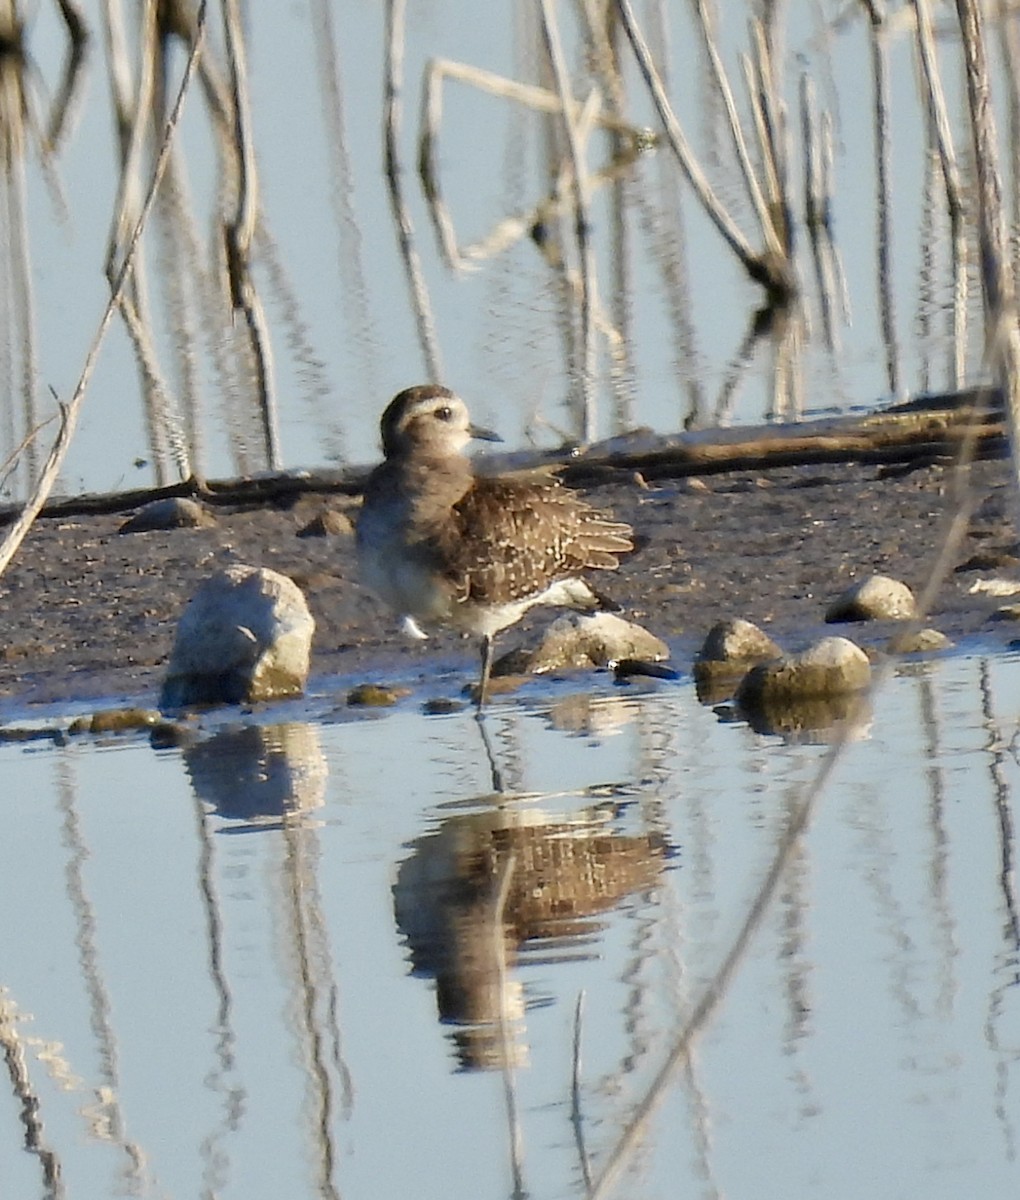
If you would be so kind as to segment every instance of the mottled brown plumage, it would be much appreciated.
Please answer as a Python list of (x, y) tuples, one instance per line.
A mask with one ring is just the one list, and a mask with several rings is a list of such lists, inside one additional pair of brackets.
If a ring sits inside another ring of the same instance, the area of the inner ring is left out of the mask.
[(601, 607), (600, 598), (580, 576), (586, 569), (616, 569), (621, 554), (633, 549), (631, 527), (612, 520), (564, 486), (550, 472), (531, 472), (491, 477), (476, 474), (462, 451), (472, 438), (495, 439), (495, 435), (471, 425), (464, 403), (447, 388), (425, 385), (404, 390), (388, 405), (380, 422), (385, 460), (369, 477), (357, 530), (359, 560), (365, 581), (396, 611), (412, 621), (437, 621), (483, 638), (479, 708), (484, 701), (494, 634), (516, 622), (534, 604), (554, 604), (589, 610)]

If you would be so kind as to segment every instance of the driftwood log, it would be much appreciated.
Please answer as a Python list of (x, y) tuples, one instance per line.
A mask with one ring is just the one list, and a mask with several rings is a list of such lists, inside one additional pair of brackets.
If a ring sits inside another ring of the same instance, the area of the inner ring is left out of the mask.
[[(546, 453), (522, 452), (489, 459), (497, 469), (560, 468), (564, 482), (577, 486), (639, 478), (644, 480), (685, 477), (801, 465), (855, 461), (888, 465), (897, 472), (956, 458), (969, 441), (974, 457), (1004, 457), (1009, 451), (1000, 393), (995, 388), (973, 388), (958, 392), (927, 395), (881, 410), (802, 422), (705, 430), (661, 437), (642, 430), (580, 452), (572, 448)], [(294, 472), (201, 483), (191, 479), (162, 487), (50, 500), (39, 516), (53, 518), (124, 511), (170, 496), (199, 496), (206, 504), (236, 507), (278, 504), (308, 493), (359, 495), (367, 475), (368, 467), (352, 467), (334, 471)], [(16, 506), (0, 509), (0, 525), (10, 523), (20, 510)]]

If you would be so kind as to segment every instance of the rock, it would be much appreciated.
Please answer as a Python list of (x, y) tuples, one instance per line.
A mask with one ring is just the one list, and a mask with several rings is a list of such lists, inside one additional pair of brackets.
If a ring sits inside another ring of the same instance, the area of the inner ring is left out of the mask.
[(399, 699), (410, 694), (409, 689), (386, 686), (368, 683), (358, 685), (349, 691), (346, 698), (348, 705), (368, 707), (387, 707), (395, 705)]
[(206, 580), (196, 592), (181, 617), (160, 700), (162, 709), (196, 704), (253, 702), (302, 694), (307, 679), (314, 622), (302, 592), (291, 579), (265, 568), (234, 564)]
[(128, 708), (101, 710), (89, 716), (80, 717), (71, 723), (68, 730), (69, 734), (80, 734), (84, 733), (99, 734), (151, 729), (163, 723), (164, 717), (157, 711), (148, 709)]
[(679, 679), (679, 672), (673, 668), (661, 663), (643, 660), (627, 658), (617, 661), (614, 667), (614, 676), (618, 682), (624, 682), (632, 678), (641, 677), (672, 681)]
[(297, 532), (297, 536), (301, 538), (335, 536), (352, 537), (354, 533), (354, 526), (352, 520), (346, 513), (333, 509), (326, 509), (315, 517)]
[(216, 526), (217, 520), (200, 502), (184, 497), (170, 497), (151, 502), (143, 507), (120, 526), (118, 532), (122, 534), (179, 528), (203, 528)]
[(873, 575), (852, 585), (831, 603), (825, 614), (825, 622), (830, 623), (864, 621), (877, 619), (900, 620), (911, 619), (917, 615), (915, 598), (908, 586), (897, 580), (881, 575)]
[(869, 684), (871, 677), (870, 661), (862, 649), (848, 639), (840, 637), (828, 637), (820, 640), (801, 654), (785, 656), (780, 659), (753, 667), (744, 677), (737, 690), (737, 700), (744, 707), (751, 708), (779, 702), (799, 701), (808, 698), (836, 696), (860, 690)]
[(891, 652), (903, 654), (928, 653), (950, 648), (953, 644), (949, 638), (940, 631), (931, 627), (927, 627), (912, 631), (907, 631), (901, 634), (897, 634), (891, 639), (889, 648)]
[(531, 649), (522, 648), (505, 654), (494, 664), (493, 675), (534, 674), (569, 668), (607, 667), (626, 659), (658, 662), (669, 657), (669, 649), (664, 642), (640, 626), (606, 611), (593, 614), (569, 613), (555, 620), (546, 630), (539, 645)]
[(758, 626), (740, 617), (718, 621), (709, 632), (693, 663), (693, 670), (698, 698), (702, 703), (713, 704), (731, 696), (734, 686), (753, 664), (782, 657), (782, 649)]
[(452, 698), (438, 697), (426, 700), (422, 706), (423, 713), (434, 716), (455, 714), (463, 711), (465, 707), (464, 702)]
[(709, 632), (694, 662), (695, 675), (704, 674), (713, 674), (721, 670), (729, 672), (745, 669), (755, 663), (781, 657), (783, 651), (766, 633), (753, 623), (740, 618), (722, 620), (715, 624)]
[(1014, 569), (1020, 565), (1020, 559), (1008, 549), (1000, 550), (990, 548), (976, 552), (953, 569), (957, 573), (963, 573), (974, 570), (988, 571), (993, 570)]

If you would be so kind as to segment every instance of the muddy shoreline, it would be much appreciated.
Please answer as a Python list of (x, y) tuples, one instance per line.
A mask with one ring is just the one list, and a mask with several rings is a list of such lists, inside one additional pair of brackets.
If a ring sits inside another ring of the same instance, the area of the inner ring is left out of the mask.
[[(85, 701), (154, 703), (180, 612), (202, 578), (231, 561), (265, 565), (290, 576), (304, 589), (317, 622), (312, 671), (320, 691), (353, 679), (384, 679), (405, 684), (422, 699), (467, 681), (475, 669), (475, 647), (442, 630), (420, 645), (405, 639), (386, 610), (359, 585), (350, 535), (297, 536), (312, 519), (327, 509), (353, 514), (357, 498), (307, 494), (268, 507), (216, 507), (214, 526), (125, 534), (118, 532), (132, 511), (38, 520), (0, 584), (5, 623), (0, 653), (0, 705), (4, 714)], [(646, 486), (639, 480), (584, 489), (591, 499), (633, 525), (644, 543), (616, 574), (602, 577), (599, 584), (634, 618), (670, 642), (678, 669), (688, 672), (691, 657), (712, 624), (723, 617), (741, 616), (764, 626), (784, 647), (795, 649), (823, 630), (824, 605), (853, 580), (875, 572), (891, 574), (918, 590), (930, 571), (949, 501), (953, 468), (941, 464), (891, 471), (875, 464), (841, 463), (728, 473)], [(955, 564), (933, 607), (930, 622), (955, 642), (978, 635), (1005, 646), (1020, 628), (991, 616), (1001, 602), (969, 593), (976, 578), (1018, 575), (1012, 487), (1005, 461), (982, 461), (970, 468), (974, 511)], [(880, 626), (854, 626), (850, 634), (865, 645), (879, 645), (886, 631)], [(515, 645), (544, 614), (538, 614), (501, 637), (499, 651)]]

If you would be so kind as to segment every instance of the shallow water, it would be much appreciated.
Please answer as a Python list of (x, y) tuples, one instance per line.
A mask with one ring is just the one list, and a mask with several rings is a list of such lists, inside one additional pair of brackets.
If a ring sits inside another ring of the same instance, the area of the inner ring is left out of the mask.
[[(0, 844), (2, 1031), (7, 1085), (0, 1089), (0, 1179), (5, 1196), (574, 1197), (596, 1184), (727, 956), (773, 863), (787, 823), (827, 755), (823, 734), (790, 741), (758, 734), (699, 702), (686, 681), (643, 692), (599, 680), (590, 697), (560, 688), (495, 704), (486, 724), (503, 791), (493, 794), (491, 767), (472, 715), (425, 716), (411, 708), (361, 718), (242, 726), (231, 713), (207, 719), (192, 745), (155, 749), (140, 735), (0, 746), (7, 834)], [(735, 974), (719, 986), (705, 1027), (665, 1081), (606, 1196), (1010, 1196), (1017, 1173), (1020, 931), (1014, 880), (1018, 659), (970, 653), (903, 668), (875, 696), (869, 720), (840, 758)], [(572, 1091), (574, 1030), (580, 1045), (576, 1098)]]

